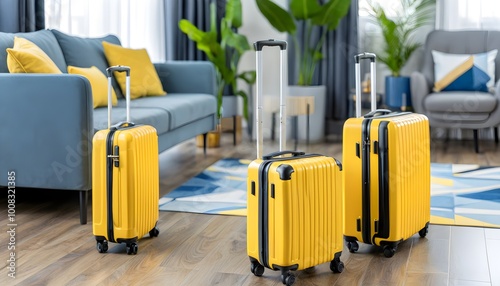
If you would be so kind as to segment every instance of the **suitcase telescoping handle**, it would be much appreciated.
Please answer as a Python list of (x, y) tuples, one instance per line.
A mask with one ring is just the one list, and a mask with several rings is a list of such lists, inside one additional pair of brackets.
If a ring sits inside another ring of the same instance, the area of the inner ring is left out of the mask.
[(376, 55), (372, 53), (366, 53), (366, 52), (354, 56), (355, 60), (355, 74), (356, 96), (356, 117), (361, 117), (361, 78), (360, 61), (366, 59), (370, 59), (370, 74), (371, 88), (370, 86), (371, 94), (371, 110), (372, 112), (377, 109), (376, 102)]
[(257, 92), (256, 101), (256, 128), (257, 150), (257, 158), (263, 158), (263, 133), (262, 129), (263, 105), (262, 76), (263, 69), (262, 68), (262, 49), (266, 46), (274, 47), (276, 46), (280, 48), (280, 87), (279, 91), (280, 101), (280, 126), (279, 151), (286, 149), (286, 108), (284, 95), (284, 91), (288, 81), (287, 76), (286, 61), (287, 53), (286, 55), (287, 42), (270, 39), (254, 42), (254, 48), (256, 51), (256, 94)]
[(106, 68), (108, 80), (108, 129), (111, 129), (111, 121), (112, 99), (112, 78), (113, 72), (126, 72), (126, 122), (118, 124), (119, 127), (123, 127), (124, 125), (131, 126), (135, 125), (130, 121), (130, 67), (118, 65), (119, 66), (114, 66)]

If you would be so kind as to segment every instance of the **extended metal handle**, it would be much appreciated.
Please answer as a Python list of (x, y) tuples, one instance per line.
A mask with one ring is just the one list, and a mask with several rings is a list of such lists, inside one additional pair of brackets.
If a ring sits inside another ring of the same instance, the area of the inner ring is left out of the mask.
[(262, 48), (265, 46), (276, 46), (280, 47), (280, 88), (279, 92), (280, 100), (280, 128), (279, 151), (286, 149), (286, 103), (284, 95), (284, 91), (288, 83), (286, 63), (287, 56), (286, 51), (287, 45), (285, 41), (266, 40), (264, 41), (258, 41), (254, 43), (256, 54), (256, 124), (257, 158), (262, 158), (263, 152), (263, 133), (262, 129), (263, 105), (262, 76), (263, 69), (262, 68)]
[(366, 52), (354, 56), (355, 60), (355, 71), (356, 93), (356, 117), (361, 117), (361, 80), (360, 61), (364, 59), (370, 59), (371, 93), (371, 111), (377, 110), (376, 101), (376, 55), (372, 53), (366, 53)]
[(130, 68), (131, 67), (118, 65), (119, 66), (114, 66), (106, 68), (108, 79), (108, 129), (111, 129), (111, 120), (112, 100), (112, 78), (113, 72), (126, 72), (126, 122), (130, 122)]

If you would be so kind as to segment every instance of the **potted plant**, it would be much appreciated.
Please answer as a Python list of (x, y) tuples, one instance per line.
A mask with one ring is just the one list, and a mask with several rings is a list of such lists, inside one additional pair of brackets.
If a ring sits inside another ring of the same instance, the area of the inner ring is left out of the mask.
[[(221, 119), (224, 90), (228, 87), (234, 95), (242, 97), (243, 101), (243, 117), (248, 121), (248, 94), (243, 90), (238, 88), (238, 78), (249, 84), (255, 83), (255, 71), (250, 71), (238, 72), (238, 65), (242, 54), (251, 49), (251, 47), (246, 37), (235, 32), (242, 24), (242, 9), (240, 0), (228, 0), (225, 7), (225, 16), (221, 19), (220, 26), (220, 34), (217, 28), (217, 24), (216, 6), (213, 1), (210, 5), (210, 27), (209, 31), (202, 31), (189, 21), (185, 19), (179, 20), (179, 28), (184, 33), (192, 40), (196, 42), (197, 48), (205, 53), (208, 59), (214, 64), (217, 74), (217, 86), (218, 118)], [(220, 121), (217, 132), (214, 136), (220, 136)]]
[[(311, 122), (315, 122), (311, 129), (310, 137), (311, 141), (319, 141), (324, 135), (324, 122), (325, 112), (324, 108), (326, 101), (326, 86), (312, 86), (317, 64), (324, 57), (322, 51), (325, 40), (328, 32), (336, 29), (340, 21), (347, 13), (349, 9), (351, 0), (332, 0), (322, 1), (323, 5), (316, 0), (310, 0), (306, 1), (294, 0), (289, 1), (288, 11), (272, 1), (268, 0), (256, 0), (256, 3), (261, 13), (274, 28), (280, 32), (284, 32), (290, 35), (295, 48), (295, 54), (293, 55), (298, 66), (298, 78), (294, 80), (298, 86), (289, 86), (289, 95), (314, 95), (314, 100), (315, 110), (311, 117)], [(302, 24), (304, 33), (300, 36), (297, 32), (297, 24)], [(319, 29), (320, 34), (319, 38), (315, 38), (315, 29)], [(302, 127), (299, 131), (300, 137), (303, 137)], [(299, 38), (303, 39), (303, 43), (299, 43)]]
[(374, 18), (377, 24), (381, 29), (384, 43), (382, 51), (377, 51), (377, 58), (389, 68), (391, 75), (386, 77), (385, 84), (385, 91), (386, 103), (389, 107), (404, 108), (411, 106), (410, 77), (400, 75), (401, 70), (406, 64), (410, 57), (422, 44), (415, 40), (415, 34), (419, 28), (429, 23), (435, 12), (435, 0), (405, 0), (400, 2), (399, 9), (394, 9), (394, 17), (389, 17), (387, 12), (379, 4), (369, 3), (369, 12)]

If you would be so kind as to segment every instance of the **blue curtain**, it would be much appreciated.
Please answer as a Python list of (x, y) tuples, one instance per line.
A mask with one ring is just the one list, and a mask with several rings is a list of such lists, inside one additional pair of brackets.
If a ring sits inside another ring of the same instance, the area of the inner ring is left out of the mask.
[[(341, 21), (337, 29), (328, 33), (325, 41), (323, 53), (325, 59), (319, 63), (313, 80), (313, 84), (322, 85), (326, 85), (327, 89), (326, 108), (326, 134), (337, 133), (345, 120), (348, 118), (348, 97), (351, 89), (354, 88), (354, 62), (353, 57), (358, 51), (358, 1), (352, 0), (350, 9), (347, 15)], [(294, 57), (289, 57), (289, 84), (296, 84), (298, 76), (298, 69)], [(289, 54), (295, 54), (295, 49), (293, 41), (289, 38)], [(303, 27), (297, 26), (298, 30), (299, 36), (303, 34)], [(316, 37), (319, 38), (321, 30), (315, 30)]]
[(0, 31), (12, 33), (19, 32), (29, 32), (44, 29), (45, 27), (44, 0), (2, 0), (0, 3)]

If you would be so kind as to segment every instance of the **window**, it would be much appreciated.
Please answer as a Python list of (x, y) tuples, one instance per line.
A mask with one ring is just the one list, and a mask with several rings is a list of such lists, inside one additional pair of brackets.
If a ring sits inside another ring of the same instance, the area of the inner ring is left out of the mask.
[(437, 0), (438, 8), (436, 29), (455, 30), (474, 29), (489, 30), (500, 30), (500, 1), (496, 0)]
[(108, 0), (104, 1), (100, 0), (45, 0), (45, 8), (46, 28), (51, 29), (56, 29), (68, 34), (83, 37), (98, 37), (110, 34), (118, 36), (123, 46), (131, 48), (146, 48), (153, 62), (165, 61), (165, 39), (164, 2), (161, 0)]

